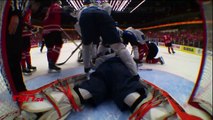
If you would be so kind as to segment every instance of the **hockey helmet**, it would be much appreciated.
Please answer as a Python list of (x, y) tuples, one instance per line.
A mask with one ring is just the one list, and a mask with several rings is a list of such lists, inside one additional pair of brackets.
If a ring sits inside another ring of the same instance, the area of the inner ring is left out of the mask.
[(139, 35), (137, 36), (140, 36), (138, 40), (139, 43), (141, 44), (145, 44), (147, 40), (145, 35), (142, 31), (138, 30), (136, 30), (137, 32), (135, 33)]
[(131, 32), (133, 36), (135, 36), (136, 39), (135, 39), (138, 43), (143, 44), (147, 43), (146, 42), (146, 37), (142, 31), (138, 29), (134, 29), (133, 27), (128, 27), (126, 30), (126, 31), (130, 31)]
[(83, 0), (83, 4), (86, 4), (97, 3), (97, 0)]
[(109, 15), (111, 15), (112, 7), (108, 2), (102, 2), (101, 5), (102, 9), (106, 11)]

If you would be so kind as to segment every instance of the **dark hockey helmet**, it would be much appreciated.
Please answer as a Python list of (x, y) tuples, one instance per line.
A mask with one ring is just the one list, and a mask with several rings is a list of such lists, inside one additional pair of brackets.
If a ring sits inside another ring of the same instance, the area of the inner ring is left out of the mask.
[(83, 0), (83, 4), (87, 4), (96, 3), (98, 1), (96, 0)]
[(104, 3), (109, 1), (107, 0), (83, 0), (84, 5), (85, 4), (98, 3)]

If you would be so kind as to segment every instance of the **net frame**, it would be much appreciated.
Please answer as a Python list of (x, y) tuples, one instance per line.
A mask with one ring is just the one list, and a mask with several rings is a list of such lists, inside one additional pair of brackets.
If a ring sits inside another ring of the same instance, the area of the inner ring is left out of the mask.
[(212, 68), (212, 23), (209, 21), (212, 21), (212, 1), (208, 0), (206, 1), (200, 1), (201, 10), (203, 18), (204, 28), (205, 31), (203, 35), (204, 37), (204, 43), (202, 56), (202, 60), (200, 69), (197, 80), (195, 84), (194, 88), (190, 97), (188, 103), (195, 107), (204, 111), (210, 115), (211, 116), (213, 115), (212, 110)]
[(5, 0), (1, 0), (0, 3), (0, 23), (0, 38), (1, 36), (0, 45), (1, 43), (0, 52), (0, 97), (1, 95), (0, 100), (0, 119), (3, 120), (1, 119), (11, 120), (18, 116), (20, 114), (20, 110), (16, 102), (14, 101), (13, 100), (12, 95), (13, 91), (11, 87), (12, 87), (10, 83), (9, 85), (8, 78), (8, 77), (6, 73), (4, 63), (6, 61), (3, 61), (4, 53), (3, 48), (4, 50), (3, 44), (3, 40), (5, 40), (5, 24), (2, 23), (5, 23), (6, 19), (5, 19), (7, 15), (9, 2)]

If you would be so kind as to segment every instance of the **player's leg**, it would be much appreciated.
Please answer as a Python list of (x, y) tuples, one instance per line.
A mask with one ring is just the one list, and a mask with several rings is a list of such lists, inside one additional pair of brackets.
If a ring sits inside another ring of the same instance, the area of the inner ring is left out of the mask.
[(52, 70), (58, 71), (62, 70), (61, 69), (57, 67), (54, 63), (54, 57), (53, 53), (54, 45), (55, 44), (52, 38), (53, 38), (51, 33), (48, 34), (44, 36), (45, 42), (47, 49), (47, 57), (48, 63), (49, 71), (54, 71)]
[(31, 72), (31, 70), (34, 71), (36, 70), (36, 67), (34, 66), (32, 66), (31, 57), (30, 51), (31, 49), (31, 44), (30, 40), (31, 40), (29, 35), (26, 39), (25, 44), (26, 42), (25, 46), (26, 44), (26, 50), (25, 48), (26, 53), (25, 51), (26, 58), (27, 70), (28, 68)]
[(155, 58), (155, 57), (157, 53), (153, 51), (148, 50), (150, 51), (149, 52), (146, 58), (146, 62), (150, 64), (162, 63), (161, 64), (163, 65), (164, 64), (164, 60), (163, 57), (161, 57)]
[[(119, 92), (116, 96), (115, 102), (121, 110), (124, 108), (129, 109), (132, 113), (132, 114), (129, 119), (132, 120), (138, 119), (139, 120), (143, 118), (148, 119), (164, 119), (168, 117), (174, 113), (174, 111), (168, 103), (164, 101), (166, 100), (160, 92), (155, 90), (150, 86), (147, 85), (141, 82), (144, 82), (138, 78), (134, 77), (136, 78), (128, 79), (126, 79), (126, 83), (128, 83), (125, 87), (125, 88), (129, 88)], [(125, 83), (125, 81), (122, 82)]]
[(105, 13), (99, 13), (102, 18), (100, 19), (99, 20), (97, 25), (100, 26), (100, 34), (103, 39), (103, 45), (109, 45), (112, 50), (117, 54), (126, 65), (129, 69), (133, 75), (137, 75), (137, 67), (135, 62), (130, 54), (130, 53), (126, 48), (126, 46), (122, 43), (118, 32), (117, 31), (115, 24), (115, 22), (112, 18), (112, 17)]
[(82, 49), (82, 55), (84, 66), (85, 71), (86, 73), (89, 72), (92, 67), (91, 60), (92, 62), (92, 52), (93, 46), (92, 48), (93, 41), (97, 41), (99, 40), (99, 36), (97, 27), (96, 26), (96, 22), (95, 22), (96, 20), (93, 13), (92, 13), (91, 9), (86, 10), (88, 11), (83, 11), (80, 18), (79, 23), (81, 29), (82, 39), (82, 44), (83, 42)]
[(62, 69), (60, 67), (56, 66), (56, 63), (59, 57), (60, 53), (63, 43), (62, 37), (62, 33), (58, 31), (54, 31), (56, 32), (52, 32), (52, 37), (55, 37), (51, 40), (55, 43), (53, 43), (54, 46), (52, 52), (53, 57), (52, 58), (53, 66), (57, 69)]
[(171, 45), (171, 49), (173, 54), (175, 54), (175, 53), (172, 43)]
[(85, 81), (79, 85), (76, 85), (74, 88), (74, 89), (79, 96), (80, 99), (82, 104), (87, 103), (91, 104), (95, 106), (99, 105), (101, 103), (106, 100), (108, 93), (107, 87), (106, 87), (104, 82), (103, 79), (104, 79), (102, 75), (103, 74), (98, 71), (96, 71), (90, 75), (90, 79)]
[(31, 75), (32, 74), (30, 70), (30, 69), (27, 68), (26, 64), (27, 64), (28, 50), (28, 42), (30, 42), (30, 38), (28, 36), (21, 38), (23, 39), (22, 52), (21, 63), (22, 71), (24, 75)]
[(134, 61), (132, 56), (130, 55), (129, 51), (128, 51), (123, 43), (113, 43), (115, 44), (111, 44), (110, 46), (112, 49), (121, 59), (126, 65), (129, 69), (133, 75), (137, 75), (138, 74), (137, 71), (137, 67), (135, 61)]

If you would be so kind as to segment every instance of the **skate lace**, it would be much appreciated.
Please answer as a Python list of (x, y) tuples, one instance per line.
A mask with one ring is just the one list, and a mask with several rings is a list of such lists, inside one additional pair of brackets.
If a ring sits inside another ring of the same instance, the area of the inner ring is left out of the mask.
[[(159, 105), (164, 101), (167, 99), (160, 94), (158, 94), (149, 101), (141, 105), (138, 110), (133, 113), (129, 118), (129, 120), (139, 120), (143, 118), (143, 117), (150, 109)], [(154, 93), (155, 94), (156, 94), (155, 90)]]
[(67, 97), (74, 110), (79, 112), (80, 111), (81, 111), (80, 107), (78, 106), (76, 102), (72, 93), (72, 91), (67, 81), (63, 81), (65, 82), (65, 85), (62, 85), (62, 82), (59, 81), (59, 85), (61, 86), (57, 87), (58, 90), (64, 93)]
[(58, 114), (59, 118), (63, 117), (62, 116), (62, 115), (57, 103), (49, 94), (42, 90), (41, 93), (43, 93), (47, 99), (53, 106)]

